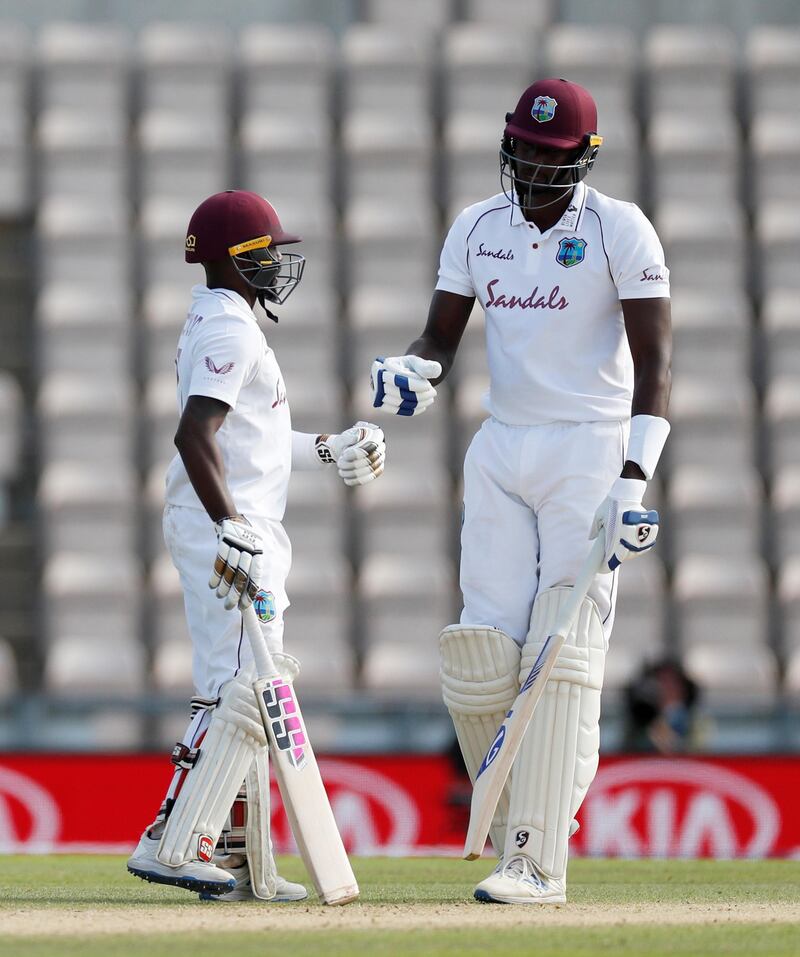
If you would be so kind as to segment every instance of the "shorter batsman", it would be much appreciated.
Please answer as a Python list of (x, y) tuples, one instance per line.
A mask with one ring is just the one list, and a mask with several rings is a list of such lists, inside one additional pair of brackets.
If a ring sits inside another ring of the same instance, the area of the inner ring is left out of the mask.
[(146, 880), (177, 886), (223, 900), (299, 900), (308, 896), (304, 887), (277, 876), (269, 835), (269, 779), (266, 735), (251, 683), (256, 675), (240, 612), (253, 603), (272, 657), (285, 680), (293, 680), (299, 663), (283, 651), (283, 615), (289, 603), (284, 586), (291, 562), (291, 547), (282, 523), (292, 469), (323, 469), (334, 463), (347, 486), (366, 484), (381, 475), (386, 453), (382, 430), (363, 421), (341, 434), (308, 434), (292, 431), (287, 394), (278, 364), (253, 311), (256, 300), (273, 320), (272, 305), (283, 303), (302, 278), (305, 257), (282, 249), (301, 240), (285, 232), (273, 207), (257, 193), (228, 190), (205, 199), (192, 216), (186, 238), (186, 262), (204, 265), (206, 285), (196, 285), (175, 356), (180, 419), (175, 440), (178, 453), (168, 469), (164, 536), (181, 581), (194, 656), (192, 718), (184, 738), (173, 750), (174, 778), (154, 822), (145, 830), (128, 864), (129, 872)]

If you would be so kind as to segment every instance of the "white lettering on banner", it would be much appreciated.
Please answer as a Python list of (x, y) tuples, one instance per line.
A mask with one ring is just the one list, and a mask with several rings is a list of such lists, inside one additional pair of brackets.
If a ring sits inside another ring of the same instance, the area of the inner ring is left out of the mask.
[(592, 855), (700, 857), (708, 853), (717, 858), (769, 856), (779, 833), (780, 819), (779, 810), (771, 796), (754, 782), (734, 771), (713, 764), (679, 759), (639, 759), (617, 763), (600, 769), (584, 804), (585, 852)]
[(350, 791), (341, 791), (332, 798), (331, 805), (345, 847), (358, 849), (357, 853), (373, 852), (382, 845), (369, 801), (361, 795)]
[[(348, 852), (356, 854), (380, 853), (384, 854), (405, 853), (417, 843), (420, 826), (419, 811), (412, 797), (397, 783), (379, 772), (362, 765), (333, 759), (320, 759), (319, 766), (331, 802), (331, 806)], [(280, 811), (281, 816), (273, 815), (273, 838), (277, 852), (293, 851), (295, 847), (290, 832), (284, 826), (282, 807), (276, 787), (273, 782), (272, 808)], [(384, 825), (379, 833), (379, 821)], [(388, 833), (383, 832), (388, 824)]]
[(602, 793), (595, 795), (590, 791), (591, 801), (587, 798), (585, 814), (588, 838), (587, 852), (592, 855), (616, 855), (626, 857), (639, 857), (644, 853), (632, 819), (641, 806), (640, 794), (632, 788), (615, 796)]
[(652, 793), (647, 804), (650, 845), (649, 850), (650, 856), (662, 858), (669, 856), (671, 843), (675, 828), (677, 809), (677, 803), (675, 793), (667, 789), (658, 789)]
[(712, 857), (727, 859), (737, 856), (737, 840), (734, 826), (725, 802), (715, 795), (706, 793), (698, 795), (691, 801), (680, 836), (678, 856), (690, 858), (697, 857), (707, 842)]
[[(58, 836), (60, 828), (60, 813), (56, 802), (51, 794), (30, 778), (9, 768), (0, 767), (0, 852), (49, 851)], [(15, 824), (12, 808), (16, 802), (30, 819), (30, 831), (25, 837)]]

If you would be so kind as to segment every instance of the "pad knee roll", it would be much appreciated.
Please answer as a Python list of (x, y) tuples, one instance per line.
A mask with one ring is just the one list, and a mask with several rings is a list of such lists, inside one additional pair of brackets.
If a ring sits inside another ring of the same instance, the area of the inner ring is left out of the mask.
[[(543, 873), (555, 879), (564, 879), (566, 871), (569, 828), (596, 773), (599, 753), (599, 716), (605, 657), (605, 639), (601, 620), (595, 603), (587, 597), (581, 605), (574, 625), (560, 653), (514, 763), (508, 829), (505, 850), (507, 856), (523, 853), (531, 857)], [(546, 589), (538, 595), (533, 607), (530, 631), (522, 652), (520, 675), (524, 679), (554, 627), (562, 604), (571, 591), (568, 587)]]
[[(444, 629), (440, 636), (441, 679), (443, 699), (453, 721), (460, 748), (470, 779), (474, 782), (484, 757), (495, 738), (497, 731), (519, 690), (520, 649), (510, 637), (498, 629), (484, 626), (452, 625)], [(507, 785), (498, 803), (490, 835), (497, 854), (502, 854), (511, 788)]]

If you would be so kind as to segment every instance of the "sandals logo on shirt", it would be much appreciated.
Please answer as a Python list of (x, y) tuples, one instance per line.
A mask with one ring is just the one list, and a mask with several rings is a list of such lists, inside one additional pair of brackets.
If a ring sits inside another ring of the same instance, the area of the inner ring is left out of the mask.
[(253, 601), (253, 607), (259, 620), (263, 623), (271, 622), (276, 616), (276, 609), (275, 598), (272, 592), (259, 589)]
[(235, 362), (227, 362), (218, 367), (209, 356), (204, 356), (204, 362), (207, 369), (214, 374), (221, 375), (225, 375), (232, 371), (235, 366)]
[(587, 241), (574, 237), (567, 237), (560, 240), (558, 250), (556, 256), (556, 261), (563, 266), (568, 268), (578, 264), (584, 260)]

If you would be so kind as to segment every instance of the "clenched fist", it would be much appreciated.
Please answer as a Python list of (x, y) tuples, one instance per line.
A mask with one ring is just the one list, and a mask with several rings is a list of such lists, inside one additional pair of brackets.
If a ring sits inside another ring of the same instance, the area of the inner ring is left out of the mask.
[(437, 378), (442, 374), (441, 364), (434, 360), (425, 359), (415, 355), (408, 355), (399, 357), (378, 358), (374, 361), (371, 371), (371, 385), (373, 393), (373, 406), (401, 416), (412, 416), (420, 414), (434, 401), (437, 394), (436, 390), (429, 380)]
[(339, 474), (347, 486), (365, 485), (382, 475), (384, 468), (386, 446), (383, 432), (378, 426), (360, 420), (351, 428), (340, 434), (318, 436), (315, 448), (318, 456), (325, 463), (336, 464)]

